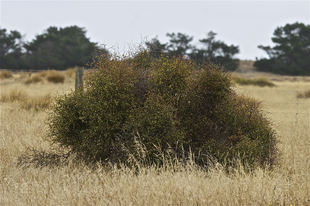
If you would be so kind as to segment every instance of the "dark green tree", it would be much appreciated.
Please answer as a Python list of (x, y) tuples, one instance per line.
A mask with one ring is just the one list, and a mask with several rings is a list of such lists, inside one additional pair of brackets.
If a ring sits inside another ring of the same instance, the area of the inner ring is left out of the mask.
[(239, 61), (238, 59), (234, 59), (234, 55), (238, 54), (239, 50), (238, 46), (231, 45), (231, 46), (226, 45), (225, 43), (221, 41), (215, 40), (216, 33), (210, 31), (208, 34), (206, 39), (202, 39), (198, 41), (204, 45), (205, 46), (201, 49), (196, 49), (195, 47), (194, 51), (190, 54), (190, 58), (198, 63), (200, 63), (207, 60), (214, 63), (218, 63), (223, 66), (226, 70), (233, 71), (237, 69)]
[(83, 28), (76, 26), (72, 26), (63, 28), (49, 27), (42, 35), (37, 35), (35, 39), (31, 42), (25, 45), (25, 47), (27, 50), (27, 59), (31, 67), (31, 68), (42, 69), (52, 68), (55, 69), (65, 69), (69, 67), (78, 66), (85, 66), (91, 60), (95, 53), (96, 49), (100, 49), (97, 44), (92, 42), (85, 36), (86, 32), (87, 31)]
[(262, 49), (268, 54), (269, 58), (256, 59), (254, 66), (258, 68), (259, 71), (265, 71), (279, 74), (294, 75), (310, 75), (310, 25), (306, 25), (302, 23), (297, 23), (291, 24), (287, 24), (283, 27), (279, 27), (275, 30), (272, 39), (272, 41), (277, 45), (272, 48), (269, 46), (265, 46), (259, 45), (258, 48)]
[(1, 29), (0, 27), (0, 68), (3, 69), (18, 69), (23, 65), (22, 52), (23, 47), (22, 36), (19, 31), (10, 31), (10, 33), (8, 33), (6, 29)]
[(188, 51), (193, 49), (193, 46), (189, 44), (193, 39), (193, 37), (191, 37), (185, 34), (180, 33), (174, 34), (176, 33), (167, 33), (166, 36), (170, 37), (169, 43), (166, 47), (167, 54), (170, 56), (179, 56), (184, 57), (189, 55)]
[(145, 43), (148, 51), (150, 52), (150, 55), (152, 59), (158, 59), (160, 58), (162, 54), (166, 52), (166, 48), (167, 44), (161, 44), (157, 37), (156, 35), (156, 37)]

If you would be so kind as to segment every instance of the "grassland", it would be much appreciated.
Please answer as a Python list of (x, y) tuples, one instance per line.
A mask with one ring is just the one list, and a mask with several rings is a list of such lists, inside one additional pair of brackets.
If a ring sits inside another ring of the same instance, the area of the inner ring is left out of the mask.
[[(245, 172), (246, 168), (239, 166), (227, 174), (221, 165), (214, 163), (207, 172), (188, 161), (188, 165), (171, 165), (167, 164), (165, 168), (146, 167), (137, 162), (137, 166), (141, 168), (138, 173), (125, 167), (117, 168), (110, 165), (91, 165), (81, 161), (72, 156), (66, 157), (66, 152), (51, 146), (45, 139), (47, 127), (45, 123), (49, 112), (48, 107), (22, 107), (26, 101), (30, 102), (37, 97), (48, 96), (52, 97), (57, 93), (70, 92), (74, 87), (74, 80), (71, 74), (63, 72), (65, 79), (63, 84), (52, 84), (44, 77), (37, 83), (26, 84), (26, 79), (36, 74), (12, 74), (10, 78), (1, 79), (0, 116), (0, 205), (310, 205), (310, 98), (297, 98), (298, 93), (310, 91), (310, 81), (306, 78), (293, 79), (287, 78), (271, 80), (277, 87), (260, 87), (252, 85), (235, 85), (234, 89), (240, 94), (251, 96), (261, 101), (264, 110), (273, 123), (278, 135), (279, 143), (278, 147), (281, 154), (279, 162), (271, 169), (258, 168), (251, 172)], [(14, 96), (21, 97), (10, 100), (14, 93), (21, 92)]]

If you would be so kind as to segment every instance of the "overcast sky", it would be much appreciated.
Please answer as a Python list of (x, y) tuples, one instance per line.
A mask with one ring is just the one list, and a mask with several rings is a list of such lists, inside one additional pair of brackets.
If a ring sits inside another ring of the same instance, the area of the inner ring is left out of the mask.
[(162, 43), (168, 43), (167, 33), (184, 33), (194, 37), (192, 44), (199, 46), (199, 39), (204, 39), (209, 31), (217, 33), (216, 39), (224, 42), (229, 45), (239, 46), (240, 52), (236, 57), (241, 59), (254, 60), (258, 58), (267, 57), (266, 53), (256, 47), (260, 45), (273, 46), (271, 39), (275, 29), (288, 23), (300, 22), (309, 25), (310, 19), (310, 0), (298, 1), (219, 1), (133, 1), (75, 1), (46, 1), (42, 0), (28, 1), (0, 0), (0, 26), (8, 30), (16, 30), (25, 35), (24, 41), (32, 41), (36, 35), (41, 34), (50, 26), (65, 27), (75, 25), (83, 27), (87, 30), (86, 36), (93, 42), (105, 44), (109, 47), (117, 45), (121, 51), (128, 49), (128, 44), (137, 44), (146, 38), (150, 40), (157, 36)]

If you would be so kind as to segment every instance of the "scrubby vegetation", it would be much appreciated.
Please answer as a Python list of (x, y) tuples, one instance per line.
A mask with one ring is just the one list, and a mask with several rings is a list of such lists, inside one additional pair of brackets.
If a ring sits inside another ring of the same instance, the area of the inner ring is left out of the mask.
[(258, 102), (250, 98), (236, 95), (231, 88), (231, 78), (221, 70), (219, 65), (208, 63), (198, 65), (182, 58), (163, 56), (156, 60), (151, 58), (147, 52), (141, 52), (133, 58), (119, 58), (109, 59), (103, 56), (95, 61), (95, 69), (86, 76), (85, 85), (85, 92), (81, 91), (60, 96), (55, 101), (52, 114), (49, 119), (49, 137), (52, 142), (60, 144), (83, 156), (91, 157), (96, 160), (108, 160), (114, 162), (127, 162), (130, 155), (135, 157), (139, 156), (135, 146), (138, 140), (146, 152), (144, 160), (150, 164), (161, 164), (159, 156), (163, 152), (167, 154), (174, 154), (178, 160), (184, 160), (190, 156), (194, 156), (196, 164), (204, 165), (211, 157), (222, 163), (230, 161), (236, 157), (240, 157), (243, 162), (251, 165), (260, 164), (272, 164), (276, 157), (276, 135), (268, 120), (262, 113)]
[(263, 78), (255, 79), (249, 79), (237, 77), (235, 77), (234, 80), (235, 83), (242, 85), (251, 85), (263, 87), (266, 86), (272, 87), (276, 86), (275, 84), (271, 82), (267, 79)]

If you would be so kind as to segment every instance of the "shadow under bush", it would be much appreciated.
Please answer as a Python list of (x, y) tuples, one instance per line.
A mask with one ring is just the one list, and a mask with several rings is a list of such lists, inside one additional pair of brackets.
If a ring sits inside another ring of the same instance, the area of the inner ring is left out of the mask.
[(126, 163), (131, 156), (141, 156), (135, 147), (137, 134), (146, 152), (145, 157), (148, 164), (161, 164), (161, 152), (172, 151), (180, 159), (194, 155), (196, 163), (200, 165), (206, 165), (210, 157), (214, 158), (221, 163), (227, 162), (241, 156), (241, 161), (252, 166), (257, 165), (273, 164), (276, 157), (276, 135), (270, 124), (269, 120), (262, 114), (258, 102), (252, 99), (236, 95), (232, 90), (230, 77), (222, 71), (220, 65), (205, 63), (198, 66), (193, 62), (180, 58), (163, 56), (159, 59), (153, 61), (145, 50), (132, 59), (120, 58), (109, 59), (105, 57), (97, 59), (94, 70), (88, 73), (85, 79), (85, 92), (79, 91), (57, 97), (49, 121), (49, 138), (52, 142), (60, 144), (81, 155), (97, 160)]

